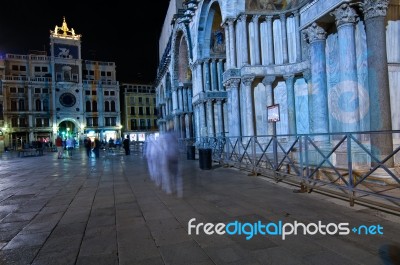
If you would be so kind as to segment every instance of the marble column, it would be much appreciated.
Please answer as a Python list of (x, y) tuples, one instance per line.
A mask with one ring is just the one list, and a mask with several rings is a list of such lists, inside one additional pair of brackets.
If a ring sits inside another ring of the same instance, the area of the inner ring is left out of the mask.
[(183, 110), (183, 87), (181, 86), (179, 86), (177, 91), (178, 93), (178, 102), (179, 106), (178, 109), (181, 113)]
[(224, 32), (225, 30), (225, 44), (226, 58), (227, 68), (231, 68), (230, 51), (230, 44), (231, 44), (229, 32), (229, 26), (226, 21), (226, 23), (223, 24)]
[(206, 137), (207, 135), (206, 117), (205, 107), (204, 102), (201, 102), (199, 105), (199, 109), (200, 123), (200, 127), (199, 129), (201, 138), (202, 137)]
[(224, 90), (223, 81), (223, 70), (224, 72), (223, 63), (223, 59), (219, 59), (217, 65), (218, 82), (218, 89), (219, 91), (223, 91)]
[(297, 134), (296, 118), (295, 103), (294, 82), (294, 75), (290, 75), (288, 76), (284, 76), (285, 81), (287, 90), (287, 100), (288, 120), (288, 130), (289, 134)]
[(247, 26), (246, 15), (244, 14), (240, 15), (238, 22), (239, 21), (241, 24), (241, 28), (242, 34), (241, 39), (242, 37), (242, 44), (240, 52), (241, 53), (241, 57), (242, 65), (246, 65), (249, 64), (248, 49), (248, 37)]
[(180, 116), (180, 138), (187, 138), (186, 133), (186, 127), (185, 118), (185, 114), (182, 113)]
[[(310, 44), (311, 77), (311, 84), (309, 94), (309, 107), (310, 129), (310, 133), (329, 133), (329, 125), (327, 91), (326, 61), (325, 47), (326, 43), (326, 31), (315, 23), (314, 23), (304, 31)], [(316, 137), (315, 139), (325, 140), (326, 137)]]
[(193, 112), (192, 97), (192, 87), (190, 84), (187, 88), (187, 98), (188, 110), (189, 112)]
[(197, 61), (194, 66), (196, 69), (196, 85), (197, 85), (199, 89), (196, 91), (200, 92), (204, 91), (203, 74), (203, 62), (201, 61)]
[[(276, 77), (274, 76), (265, 76), (262, 81), (262, 82), (266, 89), (266, 100), (266, 107), (270, 106), (274, 104), (274, 95), (273, 91), (272, 84), (275, 80)], [(273, 135), (274, 133), (274, 129), (272, 123), (267, 122), (267, 135)]]
[(172, 103), (173, 111), (177, 110), (178, 108), (178, 99), (177, 90), (178, 89), (174, 88), (172, 90)]
[(209, 91), (211, 90), (211, 86), (210, 69), (210, 60), (208, 59), (204, 61), (204, 83), (205, 91)]
[(211, 62), (211, 90), (213, 91), (217, 91), (218, 89), (218, 80), (217, 63), (217, 59), (212, 59)]
[[(385, 18), (389, 0), (376, 1), (370, 0), (366, 0), (361, 4), (364, 14), (367, 44), (368, 64), (368, 79), (370, 106), (370, 127), (371, 131), (379, 131), (392, 130), (392, 128), (389, 82), (386, 43), (386, 23)], [(388, 156), (393, 150), (393, 134), (372, 134), (371, 137), (372, 152), (375, 157), (381, 160)], [(390, 167), (394, 166), (393, 157), (384, 164)], [(374, 161), (372, 164), (377, 165)]]
[(220, 137), (220, 136), (223, 137), (224, 135), (224, 128), (223, 111), (223, 107), (222, 100), (218, 99), (216, 103), (217, 107), (218, 125), (217, 132), (217, 136)]
[(355, 42), (355, 24), (357, 15), (354, 9), (347, 4), (342, 4), (339, 8), (335, 9), (331, 14), (335, 16), (337, 29), (338, 29), (338, 52), (340, 80), (338, 86), (338, 98), (342, 94), (348, 94), (349, 96), (345, 97), (341, 97), (343, 101), (341, 103), (346, 106), (346, 110), (339, 110), (342, 114), (345, 121), (343, 124), (343, 131), (350, 132), (359, 131), (360, 125), (359, 127), (360, 122), (358, 93), (357, 70), (357, 66)]
[(286, 14), (280, 14), (281, 27), (281, 31), (282, 37), (281, 35), (282, 41), (282, 48), (283, 62), (284, 64), (288, 63), (288, 50), (287, 37), (286, 20)]
[(300, 29), (299, 31), (300, 25), (300, 18), (299, 11), (297, 10), (293, 12), (295, 24), (295, 28), (296, 34), (295, 32), (296, 42), (296, 62), (300, 62), (301, 60), (301, 42)]
[(260, 15), (253, 15), (252, 19), (253, 25), (253, 31), (254, 37), (253, 41), (254, 55), (254, 62), (252, 61), (251, 65), (260, 65), (260, 44), (259, 23), (259, 19)]
[(183, 92), (183, 111), (186, 112), (188, 111), (188, 86), (187, 88), (186, 86), (182, 88)]
[(274, 64), (274, 56), (273, 37), (273, 31), (272, 20), (272, 16), (268, 16), (266, 17), (267, 27), (267, 41), (268, 45), (267, 50), (268, 48), (267, 55), (268, 58), (267, 63), (269, 65)]
[(210, 99), (208, 99), (206, 104), (207, 108), (207, 123), (208, 133), (208, 137), (215, 137), (215, 125), (214, 116), (213, 101)]
[(240, 129), (241, 124), (240, 113), (240, 108), (239, 89), (240, 79), (236, 78), (238, 79), (231, 79), (227, 82), (225, 84), (226, 90), (228, 91), (230, 102), (229, 110), (228, 114), (229, 128), (229, 136), (237, 137), (241, 136)]
[(244, 131), (246, 131), (246, 135), (244, 136), (254, 136), (255, 134), (254, 114), (254, 110), (253, 91), (252, 84), (254, 80), (255, 76), (243, 76), (242, 79), (242, 84), (243, 82), (246, 98), (246, 105), (241, 109), (246, 112), (245, 114), (247, 123)]
[(229, 37), (229, 43), (230, 53), (229, 51), (230, 57), (230, 64), (231, 68), (236, 68), (236, 54), (235, 41), (236, 43), (235, 37), (234, 24), (234, 20), (232, 19), (228, 19)]

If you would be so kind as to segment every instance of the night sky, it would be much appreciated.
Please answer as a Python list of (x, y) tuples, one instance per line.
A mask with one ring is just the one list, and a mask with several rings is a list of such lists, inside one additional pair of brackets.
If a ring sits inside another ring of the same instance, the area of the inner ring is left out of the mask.
[(169, 0), (141, 1), (112, 1), (104, 3), (84, 0), (78, 1), (28, 1), (12, 0), (1, 3), (0, 30), (0, 51), (1, 55), (8, 53), (27, 54), (29, 50), (45, 50), (49, 53), (49, 31), (54, 29), (55, 25), (61, 26), (64, 15), (69, 29), (74, 28), (76, 34), (81, 34), (82, 48), (82, 59), (115, 62), (117, 67), (117, 80), (121, 83), (126, 82), (130, 83), (134, 82), (151, 83), (155, 81), (158, 62), (158, 43), (163, 23), (169, 4)]

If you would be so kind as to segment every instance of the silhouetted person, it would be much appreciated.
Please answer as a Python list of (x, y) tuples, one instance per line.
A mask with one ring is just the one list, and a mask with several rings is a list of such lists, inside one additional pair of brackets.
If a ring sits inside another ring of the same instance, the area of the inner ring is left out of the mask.
[(130, 155), (130, 146), (129, 135), (127, 135), (123, 142), (123, 147), (125, 151), (126, 156), (127, 155)]

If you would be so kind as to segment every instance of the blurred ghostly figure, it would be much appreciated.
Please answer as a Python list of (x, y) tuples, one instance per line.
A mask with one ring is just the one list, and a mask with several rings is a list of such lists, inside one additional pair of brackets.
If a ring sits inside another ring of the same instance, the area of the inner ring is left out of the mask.
[(182, 181), (179, 168), (179, 158), (178, 139), (175, 133), (171, 130), (162, 134), (156, 140), (153, 136), (148, 138), (145, 151), (150, 177), (155, 183), (159, 187), (168, 194), (176, 193), (177, 196), (182, 197)]
[(150, 176), (150, 177), (155, 183), (158, 187), (161, 187), (161, 172), (157, 161), (159, 161), (159, 157), (157, 156), (161, 155), (161, 150), (154, 135), (150, 135), (147, 139), (146, 141), (144, 153), (147, 160), (148, 169)]

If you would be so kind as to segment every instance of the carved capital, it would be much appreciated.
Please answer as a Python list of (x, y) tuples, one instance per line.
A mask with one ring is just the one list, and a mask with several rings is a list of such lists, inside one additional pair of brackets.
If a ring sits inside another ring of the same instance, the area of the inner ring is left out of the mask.
[(254, 23), (258, 23), (258, 21), (260, 17), (260, 15), (253, 15), (252, 18), (252, 22)]
[(241, 22), (246, 22), (247, 15), (246, 14), (242, 14), (238, 17), (238, 21)]
[(305, 38), (310, 43), (317, 41), (322, 41), (326, 39), (326, 34), (325, 30), (314, 22), (313, 24), (304, 30)]
[(265, 76), (262, 81), (263, 85), (266, 86), (271, 86), (274, 81), (275, 81), (276, 77), (274, 76)]
[(364, 19), (366, 20), (372, 18), (381, 16), (385, 17), (387, 13), (388, 3), (389, 5), (389, 0), (364, 0), (364, 2), (360, 3), (362, 9), (364, 14)]
[(312, 78), (311, 71), (309, 70), (307, 70), (303, 72), (303, 77), (307, 83), (311, 81), (311, 76)]
[(293, 87), (294, 83), (294, 75), (287, 75), (283, 76), (285, 80), (286, 86), (289, 87)]
[(251, 85), (255, 78), (255, 76), (250, 75), (248, 76), (243, 76), (241, 80), (243, 84), (243, 85), (247, 86), (251, 86)]
[(338, 8), (336, 9), (332, 12), (330, 14), (335, 17), (337, 27), (342, 26), (340, 25), (351, 23), (355, 23), (357, 19), (357, 16), (356, 11), (347, 4), (343, 4)]
[(273, 16), (266, 16), (266, 20), (268, 23), (272, 23), (272, 20)]
[(279, 15), (281, 22), (286, 24), (286, 14), (284, 13), (282, 13)]
[(238, 88), (239, 87), (240, 79), (238, 78), (232, 78), (234, 79), (230, 79), (224, 83), (224, 87), (225, 86), (227, 90), (232, 89)]

